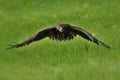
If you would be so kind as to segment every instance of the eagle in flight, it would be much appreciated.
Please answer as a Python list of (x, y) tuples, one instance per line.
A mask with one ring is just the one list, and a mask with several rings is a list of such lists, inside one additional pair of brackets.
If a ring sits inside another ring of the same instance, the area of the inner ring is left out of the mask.
[(88, 32), (79, 27), (77, 27), (67, 24), (59, 24), (57, 25), (43, 29), (41, 30), (31, 37), (23, 42), (19, 44), (11, 45), (10, 44), (8, 49), (15, 48), (17, 48), (22, 47), (31, 43), (35, 41), (41, 40), (42, 39), (48, 37), (51, 39), (59, 41), (63, 41), (64, 39), (64, 41), (73, 39), (76, 35), (78, 35), (82, 37), (87, 40), (94, 42), (95, 44), (103, 46), (107, 48), (111, 48), (109, 46), (99, 40), (93, 36)]

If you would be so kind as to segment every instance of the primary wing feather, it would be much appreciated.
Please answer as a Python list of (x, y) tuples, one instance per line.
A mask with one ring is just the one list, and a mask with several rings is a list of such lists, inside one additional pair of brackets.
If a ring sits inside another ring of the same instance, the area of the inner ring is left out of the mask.
[(52, 27), (48, 28), (41, 30), (37, 33), (28, 39), (23, 42), (19, 44), (12, 45), (8, 45), (11, 46), (7, 49), (13, 48), (16, 48), (24, 46), (29, 44), (34, 41), (37, 41), (49, 36), (52, 32), (53, 30), (54, 32), (55, 27)]
[(111, 48), (109, 46), (102, 42), (97, 39), (88, 32), (80, 28), (76, 27), (72, 27), (72, 31), (84, 38), (97, 44), (97, 45), (101, 45), (106, 47), (109, 48)]

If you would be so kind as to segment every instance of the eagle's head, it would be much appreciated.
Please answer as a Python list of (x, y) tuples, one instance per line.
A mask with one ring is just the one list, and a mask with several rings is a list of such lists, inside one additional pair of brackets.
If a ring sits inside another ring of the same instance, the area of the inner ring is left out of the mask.
[(56, 28), (59, 32), (63, 32), (69, 29), (70, 27), (70, 25), (68, 24), (58, 24), (56, 27)]

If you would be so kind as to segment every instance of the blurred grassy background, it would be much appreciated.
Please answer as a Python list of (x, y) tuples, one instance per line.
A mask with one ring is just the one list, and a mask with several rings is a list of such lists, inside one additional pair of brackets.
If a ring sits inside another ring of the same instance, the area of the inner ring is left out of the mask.
[[(120, 45), (119, 43), (120, 39), (119, 32), (120, 34), (120, 0), (103, 0), (105, 1), (99, 0), (0, 0), (0, 46), (0, 80), (57, 80), (112, 80), (120, 80)], [(6, 50), (8, 44), (16, 42), (18, 43), (23, 41), (41, 29), (50, 26), (58, 24), (59, 23), (68, 23), (72, 25), (79, 26), (91, 33), (99, 39), (112, 47), (110, 50), (100, 46), (98, 46), (77, 36), (75, 39), (68, 42), (59, 42), (53, 41), (47, 38), (38, 42), (31, 44), (28, 46), (17, 49)]]

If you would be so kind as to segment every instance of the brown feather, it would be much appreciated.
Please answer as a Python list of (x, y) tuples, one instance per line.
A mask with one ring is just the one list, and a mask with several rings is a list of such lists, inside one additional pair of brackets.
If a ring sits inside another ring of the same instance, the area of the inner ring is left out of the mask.
[(19, 44), (12, 45), (8, 45), (10, 46), (8, 49), (21, 47), (29, 44), (34, 41), (37, 41), (49, 36), (51, 33), (53, 31), (57, 28), (53, 27), (49, 27), (51, 28), (46, 28), (42, 30), (41, 30), (37, 33), (28, 39), (23, 42)]
[(88, 32), (78, 27), (72, 27), (72, 31), (74, 31), (74, 32), (82, 37), (95, 43), (98, 45), (104, 46), (108, 48), (111, 48), (109, 46), (102, 42), (97, 39)]
[(59, 24), (53, 27), (46, 28), (42, 30), (41, 30), (37, 33), (25, 41), (19, 44), (12, 45), (8, 45), (10, 46), (9, 49), (12, 48), (16, 48), (24, 46), (30, 44), (31, 42), (40, 40), (46, 37), (49, 37), (51, 39), (60, 41), (64, 40), (64, 41), (73, 39), (76, 35), (79, 35), (84, 38), (97, 44), (97, 45), (101, 45), (106, 47), (109, 48), (110, 48), (110, 47), (97, 39), (88, 32), (78, 27), (72, 26), (68, 24)]

